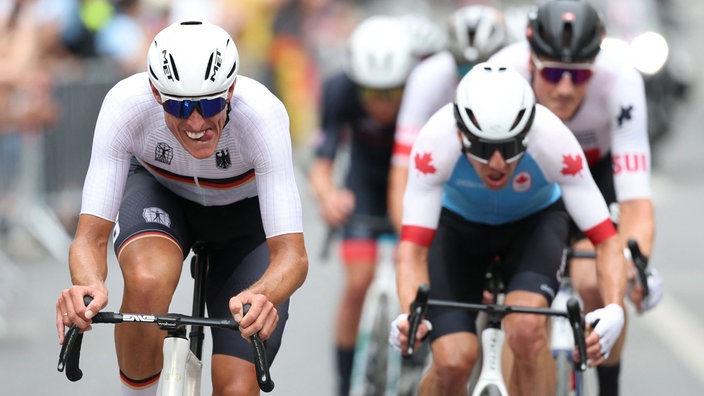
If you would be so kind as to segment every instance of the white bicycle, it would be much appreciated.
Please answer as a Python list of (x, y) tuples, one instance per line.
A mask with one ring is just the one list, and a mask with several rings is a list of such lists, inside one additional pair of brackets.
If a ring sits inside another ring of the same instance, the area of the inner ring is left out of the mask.
[[(366, 293), (358, 330), (350, 382), (350, 396), (395, 396), (411, 394), (414, 377), (412, 362), (405, 361), (399, 353), (388, 342), (389, 323), (400, 314), (400, 305), (397, 294), (393, 254), (397, 239), (389, 220), (380, 217), (363, 215), (352, 215), (348, 221), (361, 223), (375, 230), (378, 235), (379, 255), (373, 280)], [(326, 258), (335, 234), (329, 233), (321, 255)]]
[[(514, 313), (535, 314), (567, 318), (572, 331), (573, 339), (578, 341), (572, 344), (579, 352), (579, 356), (586, 356), (586, 346), (584, 338), (584, 323), (578, 300), (571, 299), (566, 302), (565, 309), (535, 308), (505, 305), (501, 302), (489, 304), (469, 303), (429, 299), (430, 287), (426, 284), (419, 287), (414, 301), (411, 305), (409, 318), (410, 328), (409, 334), (415, 334), (422, 319), (429, 306), (464, 309), (477, 312), (485, 312), (488, 316), (488, 326), (481, 331), (481, 370), (477, 379), (470, 387), (471, 396), (508, 396), (508, 393), (502, 371), (502, 357), (505, 335), (501, 324), (502, 320), (506, 315)], [(586, 361), (576, 361), (575, 370), (586, 370)], [(406, 353), (412, 354), (414, 349), (410, 346)]]
[[(168, 331), (163, 343), (163, 366), (157, 388), (157, 396), (199, 396), (201, 388), (202, 350), (204, 335), (203, 327), (215, 327), (236, 330), (240, 328), (233, 318), (219, 319), (205, 317), (205, 282), (208, 269), (208, 258), (206, 249), (198, 244), (193, 248), (194, 254), (191, 261), (191, 273), (195, 282), (193, 296), (193, 312), (192, 316), (175, 313), (155, 314), (100, 312), (92, 319), (92, 323), (110, 323), (114, 324), (127, 323), (155, 324), (162, 330)], [(83, 335), (74, 323), (67, 332), (60, 353), (57, 369), (61, 372), (65, 371), (67, 378), (73, 382), (80, 380), (84, 374), (79, 367), (80, 353)], [(265, 392), (270, 392), (275, 387), (269, 372), (269, 364), (264, 343), (256, 334), (251, 337), (254, 353), (255, 368), (260, 389)], [(87, 306), (91, 297), (84, 297), (84, 301)], [(187, 337), (187, 326), (191, 329)], [(245, 314), (249, 307), (245, 306)]]

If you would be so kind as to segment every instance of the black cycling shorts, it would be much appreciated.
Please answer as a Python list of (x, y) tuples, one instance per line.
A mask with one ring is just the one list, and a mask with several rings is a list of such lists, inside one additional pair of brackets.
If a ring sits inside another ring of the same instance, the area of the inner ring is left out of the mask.
[[(439, 225), (429, 251), (430, 298), (434, 299), (473, 303), (481, 303), (488, 266), (496, 256), (501, 257), (500, 271), (508, 292), (522, 290), (537, 293), (545, 297), (548, 304), (552, 301), (559, 286), (558, 276), (563, 260), (563, 253), (568, 234), (570, 219), (560, 199), (545, 209), (521, 220), (496, 226), (471, 222), (446, 209), (442, 210)], [(476, 332), (476, 313), (465, 310), (430, 306), (426, 315), (434, 327), (430, 335), (432, 341), (443, 335), (459, 332)]]
[[(270, 256), (261, 220), (258, 199), (254, 197), (224, 206), (203, 206), (178, 196), (163, 186), (141, 166), (133, 164), (127, 182), (117, 222), (113, 232), (114, 248), (117, 255), (125, 242), (144, 233), (163, 233), (179, 243), (185, 260), (196, 240), (206, 246), (210, 264), (206, 287), (206, 300), (208, 315), (215, 318), (230, 318), (229, 299), (258, 280), (268, 267)], [(213, 354), (225, 354), (253, 362), (252, 346), (235, 331), (220, 329), (211, 329), (213, 340)], [(269, 361), (272, 362), (280, 346), (282, 336), (288, 316), (288, 300), (277, 307), (280, 319), (275, 331), (266, 343)]]

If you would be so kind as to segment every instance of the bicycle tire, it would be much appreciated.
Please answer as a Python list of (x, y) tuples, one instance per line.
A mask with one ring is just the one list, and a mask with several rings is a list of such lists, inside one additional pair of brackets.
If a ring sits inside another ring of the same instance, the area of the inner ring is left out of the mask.
[(377, 305), (373, 321), (372, 330), (369, 338), (366, 358), (367, 362), (364, 376), (366, 379), (365, 396), (384, 396), (386, 392), (388, 377), (387, 369), (389, 360), (388, 341), (388, 329), (390, 321), (388, 296), (382, 295), (377, 302)]
[(503, 396), (503, 395), (500, 389), (496, 385), (490, 384), (491, 385), (487, 385), (484, 389), (483, 388), (479, 395), (482, 396)]
[(574, 396), (575, 394), (572, 388), (574, 371), (572, 362), (569, 355), (570, 352), (566, 351), (558, 351), (554, 359), (555, 360), (556, 380), (556, 396)]

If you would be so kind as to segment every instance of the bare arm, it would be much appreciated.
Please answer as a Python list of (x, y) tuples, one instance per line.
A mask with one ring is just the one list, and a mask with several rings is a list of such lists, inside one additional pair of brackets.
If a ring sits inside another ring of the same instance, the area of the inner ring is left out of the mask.
[[(292, 295), (303, 283), (307, 275), (308, 267), (308, 261), (302, 233), (291, 233), (268, 238), (268, 243), (270, 251), (270, 263), (263, 276), (247, 289), (230, 299), (229, 307), (235, 319), (239, 322), (241, 335), (246, 339), (257, 333), (265, 341), (275, 330), (279, 318), (276, 307)], [(247, 316), (243, 315), (243, 304), (252, 304)]]
[(354, 195), (348, 190), (336, 188), (334, 177), (334, 165), (332, 160), (325, 158), (318, 158), (314, 162), (309, 173), (309, 180), (313, 191), (320, 205), (320, 210), (324, 220), (329, 224), (333, 226), (338, 226), (344, 223), (354, 207)]
[(647, 256), (650, 256), (654, 239), (655, 229), (654, 208), (650, 199), (638, 199), (620, 202), (620, 215), (618, 231), (624, 242), (631, 238), (636, 239), (643, 254)]
[(304, 237), (302, 233), (291, 233), (268, 238), (268, 243), (270, 251), (270, 264), (263, 276), (248, 289), (250, 292), (267, 296), (269, 300), (278, 305), (288, 298), (303, 284), (308, 272), (308, 260), (304, 243)]
[[(107, 245), (114, 223), (92, 215), (80, 214), (76, 234), (69, 251), (69, 264), (71, 279), (73, 286), (62, 291), (56, 306), (57, 326), (60, 342), (63, 342), (63, 327), (72, 323), (77, 324), (80, 328), (85, 329), (89, 326), (90, 318), (101, 309), (107, 305), (108, 300), (107, 289), (104, 282), (107, 276)], [(84, 306), (83, 296), (90, 296), (94, 299), (89, 306)]]
[(398, 294), (401, 305), (402, 312), (408, 312), (410, 304), (414, 299), (419, 285), (425, 283), (429, 283), (428, 266), (428, 248), (409, 241), (401, 241), (398, 248), (396, 261), (397, 283)]
[(597, 261), (597, 273), (599, 289), (604, 305), (613, 304), (623, 305), (623, 300), (626, 289), (626, 271), (625, 258), (623, 254), (623, 243), (618, 235), (615, 235), (595, 246)]

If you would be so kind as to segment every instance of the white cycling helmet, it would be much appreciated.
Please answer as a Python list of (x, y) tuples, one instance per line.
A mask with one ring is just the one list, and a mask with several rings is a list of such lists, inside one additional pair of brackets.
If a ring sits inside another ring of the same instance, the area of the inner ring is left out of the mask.
[(409, 31), (411, 36), (414, 55), (420, 58), (424, 58), (429, 56), (444, 49), (446, 45), (447, 39), (445, 32), (439, 25), (425, 15), (413, 13), (400, 16), (401, 20)]
[(535, 97), (529, 82), (515, 70), (504, 65), (485, 62), (474, 66), (460, 81), (457, 87), (454, 102), (454, 115), (457, 125), (461, 132), (464, 153), (482, 162), (486, 163), (495, 151), (499, 150), (506, 161), (511, 162), (519, 159), (525, 150), (525, 137), (532, 125), (535, 114)]
[(227, 32), (220, 27), (206, 21), (184, 21), (171, 24), (156, 35), (148, 51), (147, 60), (149, 79), (161, 94), (177, 97), (197, 97), (210, 96), (227, 91), (236, 79), (239, 66), (239, 56), (235, 43)]
[(477, 63), (485, 61), (507, 43), (507, 31), (503, 15), (499, 10), (490, 6), (480, 5), (470, 5), (459, 8), (449, 16), (449, 49), (463, 62)]
[(352, 33), (348, 41), (347, 56), (347, 74), (353, 81), (361, 86), (378, 89), (384, 89), (396, 87), (403, 85), (416, 62), (413, 52), (411, 37), (407, 29), (399, 18), (395, 17), (378, 15), (367, 18), (358, 25)]

